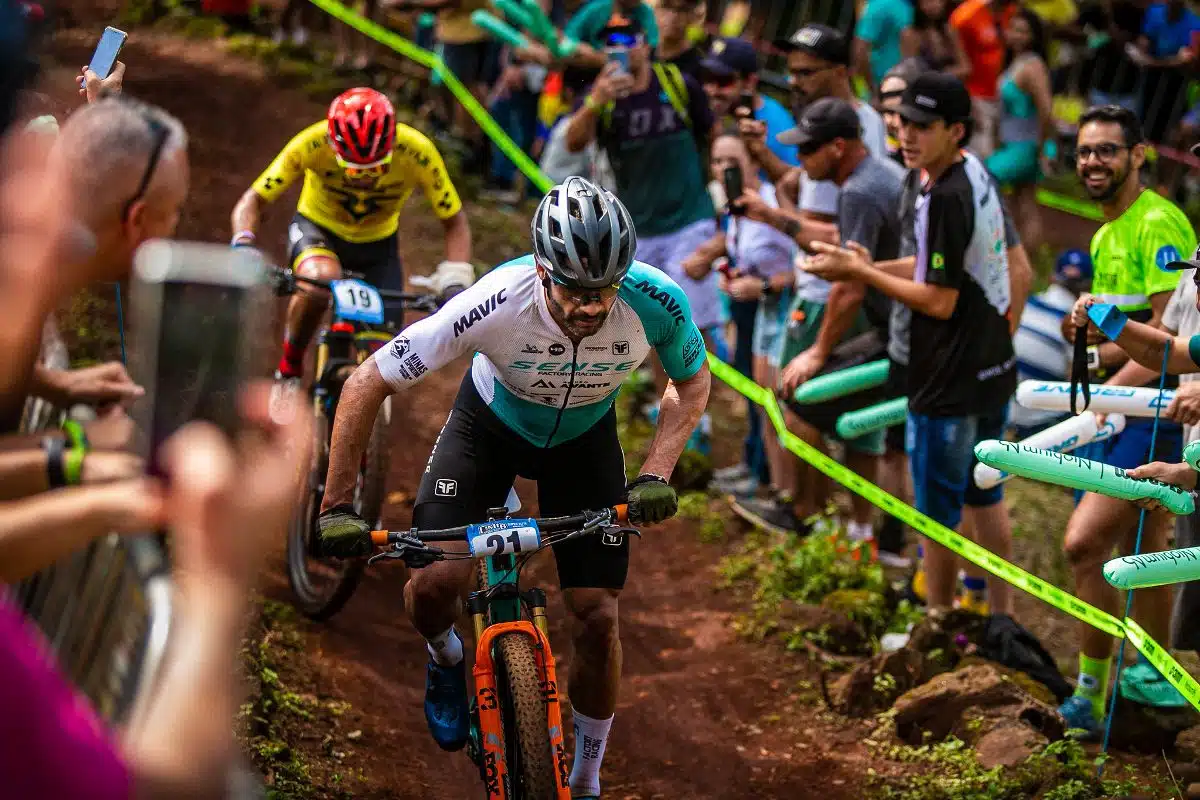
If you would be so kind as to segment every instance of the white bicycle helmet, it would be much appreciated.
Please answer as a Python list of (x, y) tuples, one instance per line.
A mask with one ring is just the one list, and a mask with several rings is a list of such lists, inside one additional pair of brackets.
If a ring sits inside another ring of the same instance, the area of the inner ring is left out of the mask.
[(579, 176), (572, 176), (551, 189), (537, 208), (531, 226), (535, 259), (557, 283), (576, 289), (596, 289), (614, 286), (622, 281), (633, 261), (638, 242), (632, 219), (627, 209), (612, 193)]

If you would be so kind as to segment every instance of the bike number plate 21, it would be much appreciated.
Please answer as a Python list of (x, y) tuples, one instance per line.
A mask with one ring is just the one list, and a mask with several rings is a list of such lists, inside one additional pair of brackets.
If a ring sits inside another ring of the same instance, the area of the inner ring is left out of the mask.
[(535, 519), (511, 519), (473, 525), (468, 527), (467, 536), (472, 555), (476, 557), (485, 557), (503, 555), (512, 555), (536, 551), (541, 543), (539, 530)]
[(368, 284), (358, 280), (347, 279), (334, 281), (331, 284), (334, 301), (334, 316), (341, 319), (356, 321), (368, 324), (382, 325), (384, 321), (383, 302), (378, 290)]

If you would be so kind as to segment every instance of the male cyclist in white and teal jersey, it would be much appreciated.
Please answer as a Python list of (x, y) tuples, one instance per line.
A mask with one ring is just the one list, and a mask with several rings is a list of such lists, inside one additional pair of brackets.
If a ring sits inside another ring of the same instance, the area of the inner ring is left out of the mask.
[[(482, 521), (488, 508), (502, 506), (516, 475), (537, 481), (540, 514), (563, 515), (629, 502), (631, 523), (651, 525), (675, 515), (678, 500), (667, 480), (705, 408), (710, 384), (703, 339), (680, 287), (657, 268), (633, 260), (638, 240), (629, 213), (614, 195), (578, 176), (550, 189), (532, 220), (533, 253), (501, 265), (432, 315), (410, 326), (361, 366), (345, 384), (335, 418), (329, 471), (320, 522), (322, 546), (329, 555), (348, 557), (370, 553), (369, 525), (355, 514), (351, 505), (358, 468), (378, 409), (387, 395), (407, 388), (463, 354), (474, 353), (471, 366), (427, 464), (417, 496), (412, 522), (417, 528), (440, 529)], [(598, 537), (583, 537), (553, 546), (565, 604), (574, 619), (574, 649), (569, 680), (577, 743), (570, 785), (575, 798), (599, 797), (599, 769), (616, 704), (621, 665), (616, 603), (628, 571), (629, 539), (615, 546)], [(427, 669), (425, 712), (433, 737), (444, 750), (462, 749), (468, 737), (468, 710), (463, 645), (453, 626), (475, 569), (472, 560), (448, 560), (413, 572), (405, 589), (406, 606), (432, 657)], [(623, 379), (641, 364), (654, 348), (671, 379), (663, 396), (655, 439), (636, 479), (626, 484), (624, 459), (616, 428), (614, 398)]]

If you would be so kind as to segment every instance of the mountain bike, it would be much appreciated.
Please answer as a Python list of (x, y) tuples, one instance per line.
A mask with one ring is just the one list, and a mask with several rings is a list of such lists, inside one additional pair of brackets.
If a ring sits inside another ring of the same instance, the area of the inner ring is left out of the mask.
[[(379, 289), (362, 280), (362, 276), (347, 272), (341, 280), (327, 281), (305, 278), (287, 270), (275, 271), (277, 293), (284, 296), (295, 291), (297, 282), (329, 290), (332, 297), (332, 322), (319, 332), (313, 385), (310, 394), (315, 423), (313, 459), (296, 512), (289, 526), (286, 554), (288, 580), (298, 608), (305, 616), (318, 621), (327, 620), (344, 606), (358, 586), (366, 565), (365, 559), (334, 559), (321, 556), (317, 522), (325, 485), (331, 443), (332, 425), (343, 385), (357, 367), (396, 334), (384, 322), (383, 299), (402, 302), (406, 310), (433, 312), (440, 306), (437, 296)], [(389, 397), (376, 419), (360, 468), (354, 495), (355, 512), (380, 528), (388, 463), (387, 434), (392, 405)]]
[[(444, 559), (478, 559), (478, 589), (467, 596), (475, 631), (474, 695), (470, 702), (471, 727), (466, 753), (477, 766), (489, 800), (570, 800), (568, 761), (560, 709), (555, 662), (550, 645), (546, 612), (546, 595), (540, 588), (520, 589), (520, 570), (535, 553), (549, 545), (586, 535), (601, 535), (607, 543), (619, 545), (626, 535), (641, 535), (636, 529), (627, 527), (627, 506), (621, 506), (556, 518), (509, 518), (507, 508), (488, 509), (486, 522), (441, 530), (371, 531), (372, 542), (387, 549), (369, 558), (368, 565), (383, 559), (398, 559), (414, 570)], [(430, 543), (466, 541), (469, 553), (448, 553)]]

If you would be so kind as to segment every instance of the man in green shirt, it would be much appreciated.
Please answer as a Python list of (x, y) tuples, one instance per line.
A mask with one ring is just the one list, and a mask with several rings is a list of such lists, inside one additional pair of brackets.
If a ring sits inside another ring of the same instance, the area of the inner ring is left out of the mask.
[[(1133, 112), (1113, 105), (1093, 107), (1081, 117), (1077, 142), (1077, 172), (1090, 196), (1099, 203), (1107, 220), (1091, 241), (1094, 300), (1115, 305), (1132, 320), (1156, 329), (1180, 276), (1171, 266), (1195, 249), (1196, 238), (1184, 213), (1167, 199), (1141, 187), (1139, 176), (1146, 150), (1140, 124)], [(1073, 570), (1077, 597), (1115, 615), (1120, 613), (1117, 592), (1104, 580), (1102, 566), (1117, 545), (1131, 553), (1137, 530), (1139, 509), (1130, 502), (1086, 492), (1069, 520), (1063, 547)], [(1112, 653), (1112, 637), (1088, 625), (1083, 625), (1078, 689), (1059, 709), (1070, 727), (1097, 733), (1105, 712)], [(1177, 423), (1161, 420), (1152, 452), (1153, 420), (1130, 418), (1123, 433), (1083, 455), (1126, 470), (1154, 461), (1180, 461), (1182, 430)], [(1149, 372), (1116, 343), (1093, 344), (1090, 360), (1110, 385), (1158, 385), (1159, 362)], [(1167, 707), (1187, 705), (1185, 699), (1146, 661), (1123, 672), (1119, 690), (1125, 698), (1148, 705)], [(1138, 620), (1154, 639), (1166, 642), (1169, 630), (1171, 588), (1167, 586), (1138, 591)], [(1171, 517), (1161, 512), (1149, 517), (1142, 537), (1142, 551), (1165, 550)], [(1074, 342), (1076, 327), (1070, 318), (1064, 320), (1064, 336)], [(1101, 341), (1098, 329), (1089, 326), (1089, 341)]]

